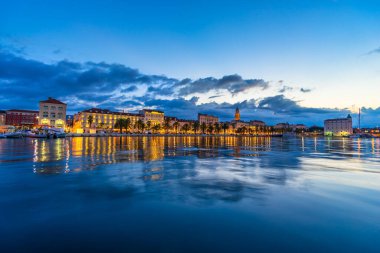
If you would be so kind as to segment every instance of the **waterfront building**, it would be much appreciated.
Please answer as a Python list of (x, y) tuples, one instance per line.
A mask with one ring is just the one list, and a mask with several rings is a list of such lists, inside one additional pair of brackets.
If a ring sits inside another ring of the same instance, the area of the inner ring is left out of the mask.
[(66, 123), (66, 115), (67, 105), (64, 103), (56, 99), (50, 97), (46, 100), (42, 101), (39, 102), (39, 124), (41, 125), (59, 128), (64, 128)]
[(239, 108), (236, 108), (235, 112), (235, 116), (234, 120), (236, 121), (240, 121), (240, 113)]
[(163, 111), (148, 109), (144, 109), (139, 112), (143, 117), (144, 124), (145, 122), (146, 124), (149, 120), (153, 126), (158, 124), (162, 125), (164, 122), (164, 113)]
[(73, 124), (74, 116), (72, 115), (66, 115), (66, 126), (71, 128), (72, 126), (73, 128)]
[(85, 110), (74, 115), (73, 126), (73, 131), (77, 133), (90, 132), (95, 132), (98, 130), (104, 131), (117, 129), (115, 125), (118, 119), (130, 119), (132, 129), (135, 125), (138, 120), (144, 121), (143, 115), (139, 114), (131, 113), (117, 112), (113, 112), (109, 110), (97, 108), (93, 108), (91, 109)]
[(0, 126), (3, 125), (7, 124), (6, 123), (6, 111), (4, 111), (0, 110)]
[(280, 123), (276, 124), (273, 128), (276, 130), (289, 130), (291, 129), (291, 125), (288, 123)]
[(251, 120), (249, 123), (250, 126), (262, 127), (266, 126), (265, 122), (258, 120)]
[(23, 110), (13, 109), (11, 110), (7, 110), (6, 113), (6, 117), (5, 124), (8, 125), (16, 126), (20, 127), (22, 126), (27, 127), (31, 127), (38, 124), (38, 119), (39, 113), (38, 111), (30, 110)]
[(219, 122), (219, 118), (215, 116), (211, 115), (198, 113), (198, 120), (199, 124), (203, 125), (201, 124), (205, 123), (206, 125), (210, 124), (214, 124)]
[(328, 119), (324, 121), (324, 134), (330, 136), (347, 136), (352, 134), (353, 132), (352, 123), (352, 119), (351, 115), (349, 115), (345, 118)]

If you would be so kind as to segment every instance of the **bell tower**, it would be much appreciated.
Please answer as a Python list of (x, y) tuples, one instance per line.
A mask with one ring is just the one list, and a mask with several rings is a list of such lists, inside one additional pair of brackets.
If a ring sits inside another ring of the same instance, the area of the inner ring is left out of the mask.
[(239, 108), (236, 108), (235, 113), (235, 121), (240, 121), (240, 113)]

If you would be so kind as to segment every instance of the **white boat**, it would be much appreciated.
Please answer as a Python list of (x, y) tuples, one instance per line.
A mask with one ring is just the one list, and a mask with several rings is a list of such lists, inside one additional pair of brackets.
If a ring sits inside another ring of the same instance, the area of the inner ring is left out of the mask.
[(363, 133), (358, 133), (348, 136), (351, 138), (362, 138), (360, 139), (374, 138), (371, 134)]
[(21, 138), (23, 137), (21, 132), (9, 132), (11, 133), (6, 133), (3, 135), (7, 138)]
[(27, 137), (32, 138), (47, 138), (47, 134), (42, 133), (30, 132), (32, 131), (28, 132), (24, 135)]

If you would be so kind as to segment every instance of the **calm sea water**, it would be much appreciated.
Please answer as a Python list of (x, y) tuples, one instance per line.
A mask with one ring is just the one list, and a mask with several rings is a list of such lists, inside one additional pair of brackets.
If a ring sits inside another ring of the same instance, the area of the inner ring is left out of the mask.
[(300, 252), (380, 252), (380, 139), (364, 140), (309, 138), (284, 139), (280, 138), (190, 137), (105, 137), (101, 138), (74, 138), (51, 140), (25, 139), (0, 139), (0, 242), (1, 252)]

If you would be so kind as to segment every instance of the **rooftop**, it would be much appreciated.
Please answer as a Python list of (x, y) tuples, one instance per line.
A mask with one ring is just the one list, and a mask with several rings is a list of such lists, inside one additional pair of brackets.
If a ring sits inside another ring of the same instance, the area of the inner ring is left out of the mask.
[(31, 110), (16, 109), (11, 109), (6, 111), (7, 112), (18, 112), (33, 113), (37, 113), (38, 115), (39, 111)]
[(58, 100), (51, 97), (50, 96), (47, 100), (41, 101), (39, 102), (42, 103), (46, 103), (59, 104), (66, 105), (66, 104)]

